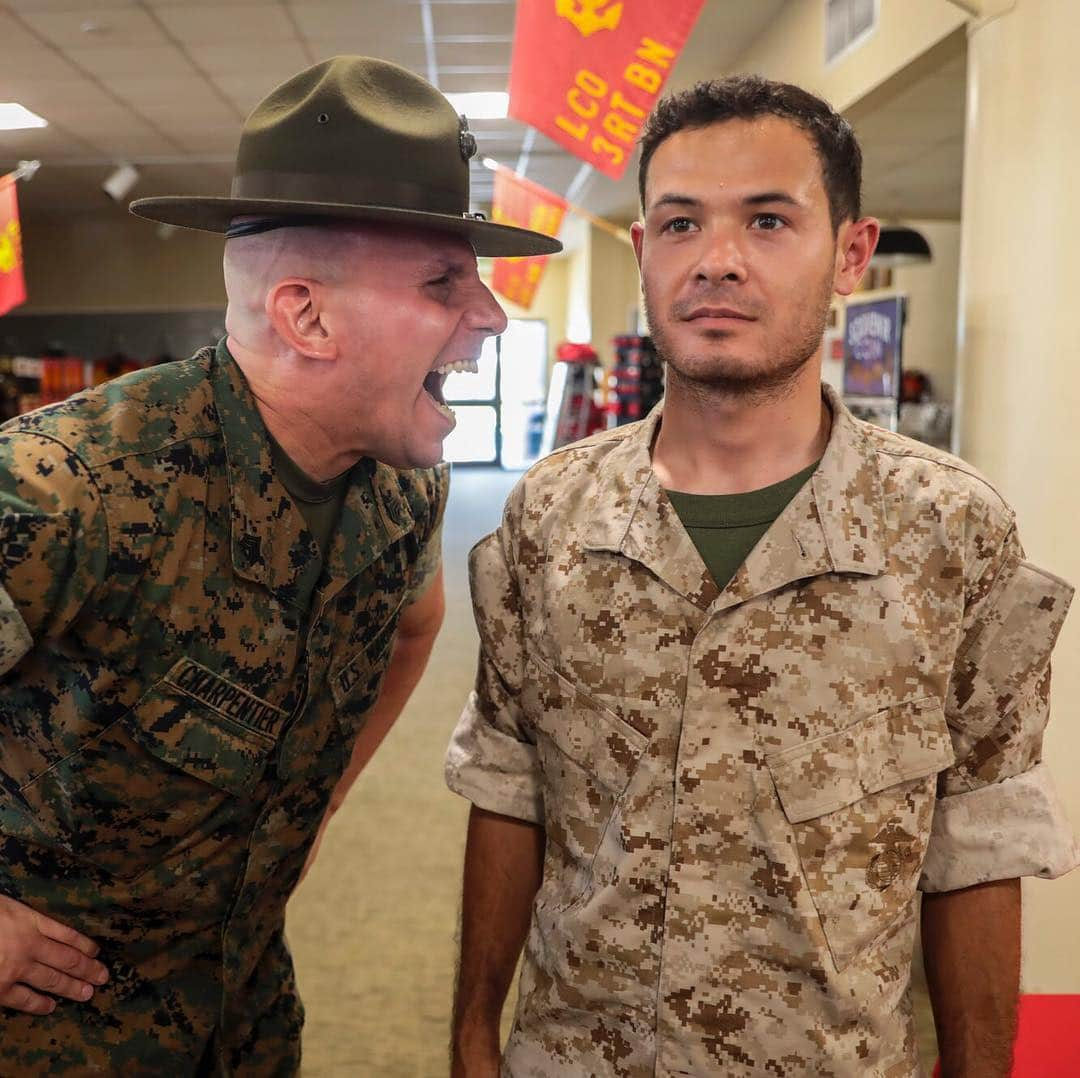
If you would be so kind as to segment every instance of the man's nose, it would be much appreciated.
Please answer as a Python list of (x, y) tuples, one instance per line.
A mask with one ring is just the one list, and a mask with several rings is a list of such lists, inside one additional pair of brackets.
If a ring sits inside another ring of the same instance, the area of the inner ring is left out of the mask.
[(703, 236), (703, 242), (695, 272), (696, 277), (703, 282), (716, 283), (723, 281), (739, 283), (745, 281), (747, 276), (747, 268), (743, 253), (737, 239), (727, 232)]
[(488, 287), (477, 277), (468, 310), (467, 319), (470, 328), (488, 335), (498, 335), (506, 330), (508, 323), (507, 316)]

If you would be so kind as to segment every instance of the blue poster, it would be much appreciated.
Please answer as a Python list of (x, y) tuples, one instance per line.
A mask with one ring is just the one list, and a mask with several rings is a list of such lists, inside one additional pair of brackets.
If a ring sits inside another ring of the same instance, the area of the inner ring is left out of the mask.
[(847, 304), (843, 369), (843, 389), (846, 396), (897, 398), (900, 384), (901, 346), (904, 297), (896, 296), (885, 299), (851, 302)]

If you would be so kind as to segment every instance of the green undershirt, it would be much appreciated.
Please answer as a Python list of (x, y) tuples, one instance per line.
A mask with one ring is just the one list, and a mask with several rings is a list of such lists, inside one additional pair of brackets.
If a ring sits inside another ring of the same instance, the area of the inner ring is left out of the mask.
[(276, 476), (286, 489), (304, 518), (307, 528), (314, 537), (325, 563), (333, 536), (348, 489), (351, 469), (325, 482), (317, 481), (304, 472), (271, 436), (270, 440), (271, 454)]
[(819, 461), (794, 475), (771, 486), (745, 493), (728, 495), (700, 495), (668, 490), (666, 494), (718, 587), (722, 590), (732, 578), (756, 544), (814, 472)]

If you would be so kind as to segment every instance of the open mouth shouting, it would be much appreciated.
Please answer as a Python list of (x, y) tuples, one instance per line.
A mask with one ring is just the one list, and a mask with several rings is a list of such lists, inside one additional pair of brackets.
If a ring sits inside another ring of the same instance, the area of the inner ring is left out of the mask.
[(423, 381), (423, 388), (434, 407), (450, 425), (451, 429), (456, 425), (456, 417), (446, 403), (443, 391), (446, 377), (452, 373), (479, 373), (478, 359), (463, 359), (447, 363), (430, 371)]

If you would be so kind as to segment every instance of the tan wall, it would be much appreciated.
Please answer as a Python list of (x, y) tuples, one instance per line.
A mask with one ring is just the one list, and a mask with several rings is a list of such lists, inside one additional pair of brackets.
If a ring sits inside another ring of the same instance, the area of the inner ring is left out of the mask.
[(895, 288), (909, 297), (908, 320), (904, 330), (904, 366), (923, 370), (931, 379), (935, 399), (953, 402), (956, 376), (960, 239), (960, 222), (908, 220), (901, 223), (919, 230), (928, 240), (934, 258), (930, 264), (897, 268), (893, 276)]
[[(1080, 36), (1080, 6), (1072, 0), (1021, 0), (1011, 13), (974, 31), (969, 40), (969, 101), (963, 204), (964, 228), (961, 258), (960, 451), (992, 479), (1015, 508), (1028, 554), (1035, 563), (1080, 585), (1077, 493), (1080, 489), (1080, 336), (1075, 328), (1080, 271), (1074, 244), (1080, 233), (1080, 205), (1073, 192), (1080, 167), (1080, 141), (1069, 136), (1080, 113), (1080, 82), (1076, 75), (1075, 43)], [(1059, 880), (1026, 882), (1024, 983), (1027, 991), (1080, 993), (1080, 873)], [(1043, 748), (1075, 826), (1080, 822), (1080, 606), (1075, 603), (1055, 652), (1054, 713)]]
[[(879, 25), (873, 35), (857, 48), (826, 69), (824, 62), (824, 4), (819, 0), (789, 0), (767, 31), (758, 37), (734, 66), (733, 71), (756, 73), (794, 83), (821, 95), (840, 111), (846, 109), (922, 55), (968, 19), (960, 7), (945, 0), (881, 0)], [(680, 79), (690, 82), (697, 78), (715, 77), (715, 72), (685, 72), (680, 68)]]
[(590, 295), (592, 322), (592, 341), (606, 367), (611, 367), (615, 358), (612, 337), (633, 332), (640, 294), (638, 270), (632, 247), (607, 233), (591, 227)]
[[(566, 328), (569, 263), (568, 258), (552, 258), (548, 262), (534, 301), (530, 308), (526, 309), (500, 295), (495, 296), (509, 318), (542, 319), (547, 323), (547, 336), (549, 365), (554, 362), (555, 350), (558, 344), (565, 339)], [(491, 263), (483, 263), (480, 276), (491, 287)]]
[(222, 271), (223, 238), (207, 233), (177, 230), (166, 241), (158, 238), (156, 225), (118, 212), (116, 216), (97, 218), (74, 218), (52, 222), (27, 221), (24, 227), (24, 248), (29, 302), (18, 310), (26, 314), (91, 312), (95, 311), (180, 310), (224, 307), (225, 299)]

